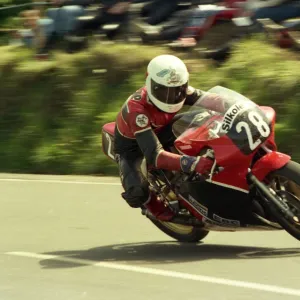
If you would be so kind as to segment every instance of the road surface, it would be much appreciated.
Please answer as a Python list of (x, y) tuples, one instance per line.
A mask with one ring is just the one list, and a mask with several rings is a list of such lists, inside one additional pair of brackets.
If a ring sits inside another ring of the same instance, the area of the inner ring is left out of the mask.
[(161, 232), (137, 210), (127, 206), (120, 196), (122, 189), (117, 178), (21, 175), (0, 174), (1, 200), (0, 218), (1, 222), (0, 231), (2, 239), (0, 246), (0, 300), (66, 300), (93, 299), (102, 300), (162, 299), (211, 300), (282, 299), (287, 300), (300, 299), (300, 255), (299, 242), (284, 232), (210, 233), (203, 242), (197, 245), (181, 245)]

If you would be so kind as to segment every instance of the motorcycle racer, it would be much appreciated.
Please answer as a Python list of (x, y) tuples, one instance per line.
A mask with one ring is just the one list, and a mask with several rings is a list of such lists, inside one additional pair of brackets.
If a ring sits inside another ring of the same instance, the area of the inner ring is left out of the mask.
[(124, 189), (122, 196), (132, 208), (146, 207), (157, 219), (166, 221), (171, 220), (174, 214), (170, 208), (164, 206), (155, 193), (150, 190), (148, 182), (143, 176), (141, 170), (141, 163), (144, 157), (149, 165), (155, 168), (173, 171), (181, 171), (188, 174), (195, 172), (203, 175), (211, 170), (214, 161), (209, 158), (175, 154), (165, 150), (174, 140), (171, 123), (175, 116), (184, 105), (193, 105), (196, 101), (200, 101), (203, 107), (217, 111), (225, 111), (219, 95), (209, 94), (189, 86), (189, 73), (184, 62), (174, 55), (159, 55), (150, 61), (147, 68), (146, 84), (128, 98), (117, 115), (115, 133), (114, 148), (122, 185)]

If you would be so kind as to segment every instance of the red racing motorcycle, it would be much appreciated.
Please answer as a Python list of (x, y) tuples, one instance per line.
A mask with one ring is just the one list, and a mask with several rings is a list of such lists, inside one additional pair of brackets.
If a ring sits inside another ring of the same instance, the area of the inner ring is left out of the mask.
[[(152, 189), (156, 192), (159, 198), (177, 214), (170, 222), (159, 221), (144, 208), (141, 212), (146, 216), (162, 231), (173, 238), (183, 242), (197, 242), (203, 239), (211, 231), (249, 231), (284, 230), (300, 241), (300, 164), (291, 161), (291, 157), (277, 151), (274, 128), (276, 112), (270, 107), (259, 106), (244, 96), (232, 90), (220, 86), (216, 86), (208, 91), (217, 95), (223, 99), (226, 111), (222, 113), (205, 109), (197, 102), (185, 112), (177, 115), (172, 124), (176, 139), (172, 152), (195, 156), (204, 154), (214, 160), (214, 164), (209, 175), (204, 177), (197, 174), (186, 175), (180, 172), (173, 172), (148, 168), (146, 161), (142, 162), (142, 170)], [(114, 160), (113, 142), (115, 122), (104, 124), (102, 131), (102, 147), (104, 152), (110, 159)]]

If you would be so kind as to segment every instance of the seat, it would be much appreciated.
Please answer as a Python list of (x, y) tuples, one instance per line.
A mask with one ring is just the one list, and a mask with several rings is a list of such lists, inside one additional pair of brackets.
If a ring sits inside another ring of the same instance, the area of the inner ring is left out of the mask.
[(113, 136), (114, 136), (115, 128), (116, 124), (115, 122), (112, 122), (108, 123), (103, 126), (103, 130), (109, 134)]
[(115, 122), (105, 124), (102, 128), (102, 149), (104, 154), (110, 158), (110, 159), (115, 160), (114, 145), (114, 136), (115, 126)]

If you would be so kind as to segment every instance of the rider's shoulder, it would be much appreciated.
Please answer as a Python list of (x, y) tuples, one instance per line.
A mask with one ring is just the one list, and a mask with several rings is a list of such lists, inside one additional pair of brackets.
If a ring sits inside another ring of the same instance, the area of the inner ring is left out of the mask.
[(142, 87), (137, 90), (130, 96), (130, 100), (135, 101), (142, 101), (146, 99), (146, 95), (147, 95), (146, 91), (144, 87)]
[(147, 96), (147, 94), (144, 88), (137, 89), (134, 93), (129, 96), (128, 101), (129, 112), (140, 112), (146, 110), (146, 106), (145, 108), (147, 101), (146, 102)]

